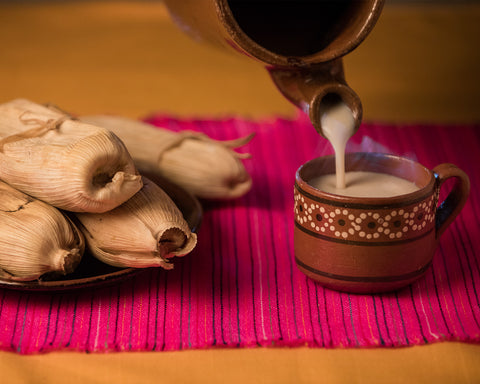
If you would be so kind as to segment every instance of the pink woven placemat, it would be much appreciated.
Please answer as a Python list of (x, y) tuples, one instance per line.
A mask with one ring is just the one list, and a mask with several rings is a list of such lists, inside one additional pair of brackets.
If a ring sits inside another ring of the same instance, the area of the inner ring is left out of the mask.
[(473, 188), (465, 208), (442, 237), (432, 266), (424, 278), (398, 292), (374, 295), (354, 295), (325, 289), (300, 273), (295, 266), (293, 251), (293, 185), (295, 172), (299, 165), (311, 158), (331, 152), (330, 146), (318, 135), (302, 115), (295, 121), (277, 119), (254, 121), (231, 119), (220, 121), (183, 121), (165, 117), (151, 117), (148, 122), (175, 130), (187, 129), (204, 132), (216, 139), (232, 139), (255, 132), (257, 137), (241, 150), (253, 154), (245, 164), (254, 181), (253, 189), (245, 196), (234, 201), (206, 204), (197, 247), (193, 253), (180, 260), (173, 271), (151, 269), (123, 283), (101, 288), (61, 293), (32, 293), (0, 289), (0, 349), (25, 353), (70, 350), (97, 352), (133, 350), (173, 350), (219, 346), (238, 347), (268, 346), (355, 347), (391, 346), (396, 347), (452, 340), (479, 343), (480, 339), (480, 211), (479, 202), (480, 126), (441, 126), (427, 125), (403, 126), (364, 124), (353, 139), (349, 150), (381, 150), (412, 157), (430, 168), (445, 162), (455, 163), (469, 174)]

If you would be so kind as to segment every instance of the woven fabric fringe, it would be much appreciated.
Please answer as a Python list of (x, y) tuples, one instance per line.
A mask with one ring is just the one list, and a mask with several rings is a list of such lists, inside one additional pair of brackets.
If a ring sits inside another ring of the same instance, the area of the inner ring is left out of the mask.
[(196, 250), (178, 262), (174, 270), (150, 269), (120, 284), (99, 288), (47, 294), (0, 290), (0, 349), (26, 354), (63, 350), (98, 352), (137, 350), (178, 350), (187, 348), (274, 346), (346, 347), (407, 346), (450, 340), (479, 343), (480, 339), (480, 191), (476, 186), (480, 185), (480, 126), (445, 126), (421, 125), (403, 126), (364, 124), (352, 140), (350, 150), (383, 151), (412, 157), (430, 168), (445, 162), (454, 163), (469, 174), (473, 186), (470, 198), (462, 212), (442, 236), (432, 265), (424, 278), (397, 292), (373, 295), (354, 295), (325, 289), (299, 272), (294, 263), (293, 246), (293, 187), (295, 171), (306, 160), (332, 152), (327, 142), (317, 134), (304, 116), (294, 121), (277, 119), (258, 121), (231, 119), (220, 121), (183, 121), (165, 117), (151, 117), (149, 123), (177, 131), (186, 129), (203, 132), (217, 139), (232, 139), (255, 132), (257, 136), (241, 150), (253, 154), (245, 163), (255, 185), (249, 194), (235, 201), (207, 203)]

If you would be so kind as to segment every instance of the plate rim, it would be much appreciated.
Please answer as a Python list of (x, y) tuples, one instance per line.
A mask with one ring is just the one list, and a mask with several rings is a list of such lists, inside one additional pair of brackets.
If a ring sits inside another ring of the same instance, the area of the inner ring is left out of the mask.
[[(46, 292), (63, 291), (110, 285), (130, 278), (153, 268), (137, 268), (129, 267), (108, 273), (93, 276), (74, 279), (48, 280), (42, 280), (38, 279), (34, 280), (24, 281), (5, 279), (0, 276), (0, 289), (4, 288), (12, 290), (35, 292)], [(139, 169), (141, 174), (157, 184), (163, 189), (175, 203), (182, 213), (190, 228), (193, 233), (197, 233), (203, 218), (203, 208), (198, 198), (188, 191), (178, 185), (166, 179), (156, 172), (154, 172), (150, 169), (143, 172)], [(184, 207), (178, 205), (181, 195), (185, 199), (189, 200), (189, 204), (194, 208), (190, 214), (191, 217), (185, 217)], [(173, 197), (175, 191), (179, 194)]]

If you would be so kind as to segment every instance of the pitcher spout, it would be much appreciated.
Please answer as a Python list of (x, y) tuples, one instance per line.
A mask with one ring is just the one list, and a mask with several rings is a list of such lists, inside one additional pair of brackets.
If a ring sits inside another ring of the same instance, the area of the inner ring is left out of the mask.
[(323, 132), (321, 119), (323, 114), (332, 104), (339, 103), (343, 103), (351, 110), (355, 123), (354, 132), (359, 128), (363, 114), (363, 110), (361, 101), (357, 94), (347, 85), (344, 74), (342, 58), (339, 58), (328, 62), (306, 67), (270, 67), (268, 70), (274, 83), (282, 94), (295, 105), (308, 114), (313, 126), (321, 135), (325, 137)]

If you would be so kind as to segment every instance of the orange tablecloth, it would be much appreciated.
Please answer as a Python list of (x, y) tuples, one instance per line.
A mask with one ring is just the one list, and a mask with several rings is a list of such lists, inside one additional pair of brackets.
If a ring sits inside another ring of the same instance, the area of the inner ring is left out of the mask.
[[(258, 117), (273, 115), (294, 116), (295, 109), (279, 95), (263, 69), (257, 64), (194, 43), (175, 28), (161, 3), (149, 2), (61, 2), (32, 5), (18, 4), (1, 4), (0, 12), (0, 103), (16, 97), (26, 97), (40, 102), (51, 101), (77, 114), (115, 113), (133, 117), (143, 117), (153, 112), (163, 112), (180, 116), (199, 116), (216, 117), (231, 115)], [(267, 382), (369, 382), (476, 382), (480, 376), (480, 347), (452, 342), (426, 346), (391, 350), (319, 349), (306, 348), (187, 351), (178, 352), (95, 355), (60, 353), (25, 357), (7, 353), (0, 353), (0, 368), (5, 382), (64, 382), (67, 377), (70, 382), (159, 382), (163, 377), (165, 382), (238, 382), (248, 380)], [(403, 6), (387, 4), (377, 27), (362, 45), (345, 59), (347, 80), (362, 98), (366, 119), (394, 122), (468, 122), (480, 120), (479, 95), (479, 67), (480, 6)]]

